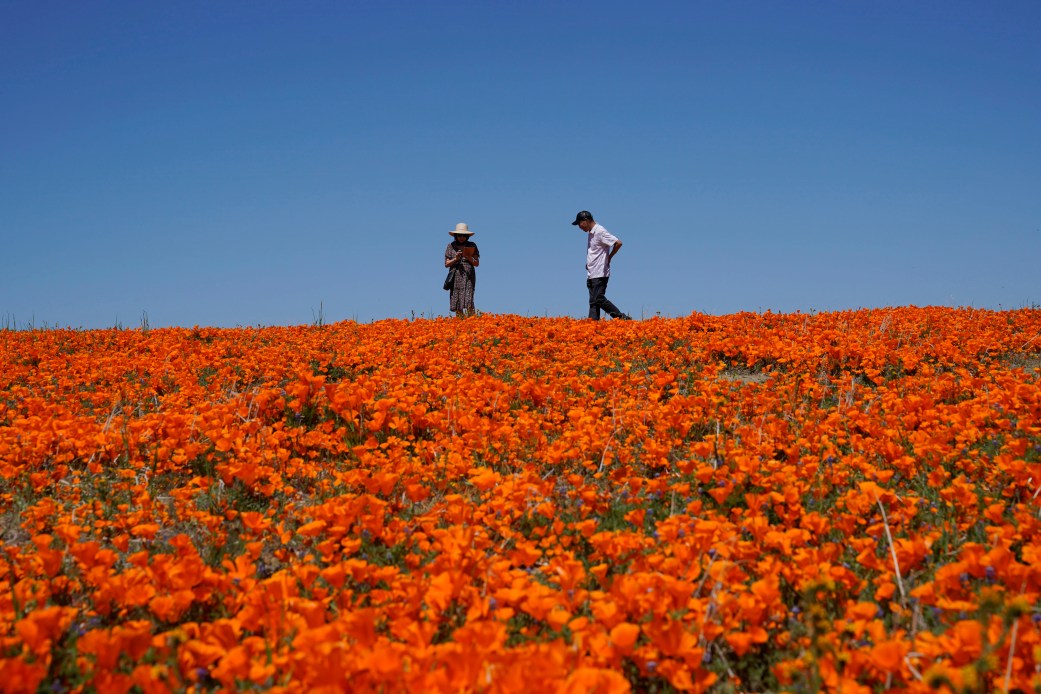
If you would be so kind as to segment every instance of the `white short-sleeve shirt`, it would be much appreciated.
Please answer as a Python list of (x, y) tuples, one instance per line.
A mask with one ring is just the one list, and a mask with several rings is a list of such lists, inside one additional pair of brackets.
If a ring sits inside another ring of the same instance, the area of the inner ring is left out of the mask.
[(587, 257), (586, 261), (587, 279), (610, 277), (610, 261), (609, 257), (615, 243), (618, 239), (599, 224), (594, 224), (593, 228), (587, 233)]

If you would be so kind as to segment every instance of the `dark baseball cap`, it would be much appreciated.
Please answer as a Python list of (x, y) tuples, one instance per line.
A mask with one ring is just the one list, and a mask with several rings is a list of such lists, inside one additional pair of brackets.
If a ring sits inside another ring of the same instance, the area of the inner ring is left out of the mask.
[(593, 221), (593, 216), (589, 211), (583, 210), (578, 213), (574, 222), (572, 222), (572, 225), (578, 225), (579, 222), (588, 220)]

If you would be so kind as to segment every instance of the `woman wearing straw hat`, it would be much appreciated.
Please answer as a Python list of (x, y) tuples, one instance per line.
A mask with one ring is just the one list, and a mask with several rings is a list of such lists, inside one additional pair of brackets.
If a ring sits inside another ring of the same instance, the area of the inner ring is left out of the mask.
[(467, 229), (467, 224), (459, 222), (454, 231), (447, 232), (455, 238), (447, 247), (445, 253), (445, 267), (450, 268), (452, 280), (446, 284), (450, 291), (450, 308), (458, 317), (475, 316), (474, 295), (476, 276), (475, 269), (480, 263), (480, 256), (478, 248), (469, 238), (475, 233)]

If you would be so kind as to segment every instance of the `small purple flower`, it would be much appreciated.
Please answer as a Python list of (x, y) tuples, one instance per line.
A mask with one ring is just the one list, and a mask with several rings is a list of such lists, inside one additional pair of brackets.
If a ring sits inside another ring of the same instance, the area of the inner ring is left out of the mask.
[(257, 578), (262, 580), (267, 578), (271, 576), (273, 572), (272, 572), (271, 568), (266, 565), (262, 560), (257, 562), (256, 567), (256, 572)]

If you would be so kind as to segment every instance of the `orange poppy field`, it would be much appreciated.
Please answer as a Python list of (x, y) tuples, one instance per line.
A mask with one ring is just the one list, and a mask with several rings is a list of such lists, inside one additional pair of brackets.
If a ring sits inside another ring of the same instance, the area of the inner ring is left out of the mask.
[(502, 316), (287, 327), (0, 331), (0, 689), (7, 691), (403, 691), (724, 692), (1041, 691), (1041, 309), (1000, 311), (908, 307), (813, 314), (750, 313), (620, 322)]

